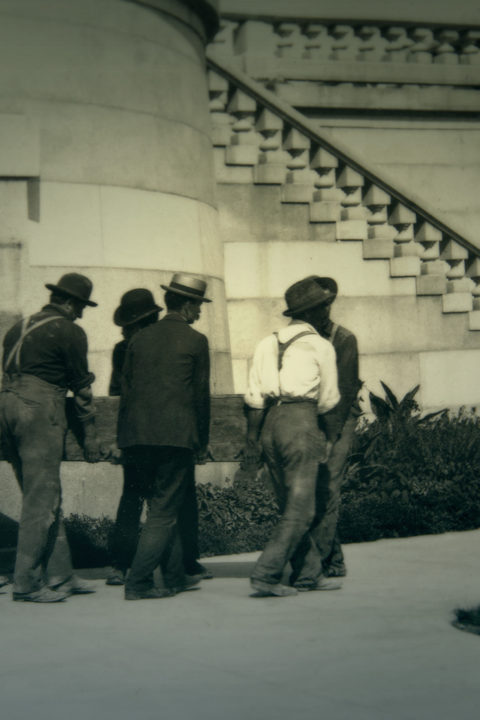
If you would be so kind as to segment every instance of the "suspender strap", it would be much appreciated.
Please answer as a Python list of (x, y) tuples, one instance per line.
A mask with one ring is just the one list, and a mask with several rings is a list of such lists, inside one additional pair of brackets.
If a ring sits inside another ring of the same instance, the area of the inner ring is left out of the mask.
[(273, 333), (277, 339), (278, 347), (278, 371), (282, 370), (283, 362), (283, 358), (286, 351), (291, 344), (299, 339), (304, 336), (310, 335), (314, 335), (318, 334), (309, 330), (306, 330), (301, 332), (294, 336), (284, 343), (282, 343), (279, 339), (277, 331)]
[(18, 370), (20, 370), (20, 354), (23, 343), (26, 336), (39, 327), (58, 318), (57, 316), (50, 316), (41, 320), (28, 327), (31, 317), (23, 319), (20, 335), (10, 352), (5, 364), (4, 371), (6, 372), (14, 359)]

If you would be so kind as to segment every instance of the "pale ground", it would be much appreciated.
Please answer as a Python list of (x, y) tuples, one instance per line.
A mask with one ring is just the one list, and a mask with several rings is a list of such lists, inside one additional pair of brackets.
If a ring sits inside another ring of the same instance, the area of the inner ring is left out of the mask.
[(250, 599), (247, 573), (256, 554), (206, 560), (218, 577), (202, 583), (202, 589), (165, 600), (125, 602), (121, 588), (106, 587), (102, 579), (94, 579), (97, 595), (72, 598), (63, 604), (43, 606), (11, 602), (10, 593), (0, 596), (0, 710), (3, 720), (111, 720), (184, 720), (191, 718), (215, 720), (297, 720), (321, 718), (328, 720), (476, 720), (480, 714), (480, 637), (455, 630), (449, 623), (454, 606), (480, 604), (480, 530), (470, 532), (394, 540), (345, 546), (349, 575), (341, 591), (308, 593), (285, 599)]

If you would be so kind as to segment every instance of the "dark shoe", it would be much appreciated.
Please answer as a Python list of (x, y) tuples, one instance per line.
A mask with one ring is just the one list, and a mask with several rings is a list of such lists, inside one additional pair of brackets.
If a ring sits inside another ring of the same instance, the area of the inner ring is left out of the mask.
[(194, 590), (198, 590), (202, 589), (198, 586), (202, 578), (197, 578), (190, 576), (185, 576), (184, 582), (179, 585), (170, 587), (173, 594), (180, 594), (178, 593)]
[[(2, 588), (9, 584), (10, 581), (8, 577), (4, 576), (0, 576), (0, 588)], [(5, 592), (4, 590), (0, 590), (0, 594), (5, 594)]]
[(456, 616), (456, 620), (452, 621), (452, 625), (458, 629), (475, 634), (480, 635), (480, 606), (471, 610), (457, 609), (455, 612)]
[(121, 586), (125, 585), (126, 571), (114, 568), (110, 573), (106, 580), (106, 585), (111, 586)]
[(68, 595), (65, 593), (56, 591), (48, 587), (44, 587), (39, 590), (29, 593), (21, 593), (13, 592), (13, 601), (43, 603), (52, 603), (64, 601), (67, 599)]
[(214, 577), (212, 572), (200, 563), (196, 562), (195, 564), (187, 569), (185, 569), (185, 573), (189, 576), (193, 577), (197, 577), (200, 579), (211, 579)]
[(262, 581), (254, 579), (250, 581), (255, 594), (254, 597), (269, 597), (267, 596), (283, 597), (292, 596), (297, 594), (297, 590), (295, 588), (284, 585), (280, 583), (272, 584)]
[(164, 598), (171, 597), (176, 593), (173, 593), (171, 589), (161, 589), (154, 587), (143, 591), (130, 589), (125, 589), (125, 600), (159, 599)]
[(70, 579), (62, 583), (51, 587), (54, 591), (63, 593), (69, 596), (76, 595), (92, 594), (96, 592), (92, 585), (81, 579), (73, 575)]
[(323, 570), (323, 577), (346, 577), (346, 568), (343, 564), (343, 566), (331, 566)]
[(341, 589), (342, 585), (341, 581), (334, 578), (326, 578), (322, 575), (315, 583), (307, 585), (302, 585), (296, 584), (295, 586), (296, 590), (300, 592), (317, 591), (325, 591), (336, 590)]

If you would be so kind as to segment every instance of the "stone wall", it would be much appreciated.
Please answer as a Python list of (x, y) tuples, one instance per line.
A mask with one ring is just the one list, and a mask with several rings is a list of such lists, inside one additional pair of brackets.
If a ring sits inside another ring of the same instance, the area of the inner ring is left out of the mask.
[[(214, 391), (225, 392), (231, 389), (228, 330), (224, 302), (223, 257), (214, 202), (213, 160), (208, 112), (202, 17), (188, 3), (153, 1), (140, 4), (118, 0), (43, 0), (0, 0), (0, 63), (9, 70), (0, 78), (0, 131), (3, 151), (0, 158), (0, 192), (14, 198), (15, 204), (7, 207), (9, 230), (2, 229), (2, 239), (22, 244), (23, 262), (19, 291), (10, 305), (12, 312), (33, 312), (47, 300), (44, 282), (56, 282), (62, 273), (74, 269), (92, 276), (98, 308), (85, 314), (83, 324), (89, 336), (92, 365), (99, 378), (95, 388), (98, 395), (106, 392), (111, 350), (119, 335), (111, 320), (122, 293), (140, 284), (151, 289), (162, 305), (161, 285), (177, 270), (206, 277), (213, 302), (205, 311), (200, 328), (208, 333), (212, 348)], [(197, 8), (211, 7), (206, 1)]]

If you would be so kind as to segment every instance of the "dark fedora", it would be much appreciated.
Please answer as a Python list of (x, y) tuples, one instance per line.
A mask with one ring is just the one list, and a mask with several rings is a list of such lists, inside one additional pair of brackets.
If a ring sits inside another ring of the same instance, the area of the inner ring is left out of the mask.
[(282, 313), (286, 316), (291, 316), (315, 307), (332, 302), (335, 296), (330, 289), (322, 287), (318, 281), (318, 276), (308, 276), (289, 287), (285, 293), (285, 300), (288, 308)]
[(163, 309), (155, 303), (153, 295), (150, 290), (142, 288), (136, 288), (126, 292), (122, 297), (119, 306), (115, 311), (113, 318), (115, 324), (122, 327), (132, 324), (154, 313), (159, 312)]
[(173, 276), (169, 286), (161, 285), (162, 289), (192, 299), (199, 300), (202, 302), (210, 302), (212, 301), (204, 296), (207, 285), (205, 281), (183, 273), (175, 273)]
[(83, 304), (94, 307), (99, 304), (89, 299), (93, 286), (91, 280), (87, 277), (81, 274), (75, 273), (67, 273), (62, 276), (56, 285), (48, 283), (44, 286), (51, 291), (59, 294), (68, 297), (81, 301)]

